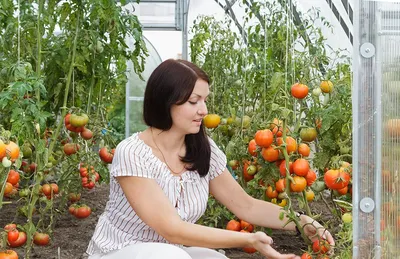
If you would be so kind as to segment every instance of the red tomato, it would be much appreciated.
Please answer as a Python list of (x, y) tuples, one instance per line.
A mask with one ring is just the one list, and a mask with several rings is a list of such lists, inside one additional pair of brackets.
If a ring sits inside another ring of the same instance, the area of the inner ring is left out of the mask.
[(75, 209), (75, 217), (79, 218), (79, 219), (88, 217), (91, 213), (91, 208), (85, 205), (82, 206)]
[[(286, 177), (286, 162), (284, 159), (279, 166), (280, 174), (282, 177)], [(293, 172), (293, 163), (291, 162), (289, 162), (289, 173), (292, 174)]]
[(266, 148), (262, 148), (262, 153), (261, 151), (262, 157), (263, 157), (265, 161), (271, 162), (275, 162), (279, 157), (279, 153), (278, 149), (275, 149), (275, 146), (270, 146)]
[(307, 186), (311, 186), (315, 181), (317, 177), (315, 172), (313, 170), (309, 170), (306, 176), (305, 177), (307, 181)]
[(324, 176), (324, 180), (327, 187), (334, 190), (341, 189), (345, 187), (349, 184), (350, 180), (350, 174), (342, 170), (335, 170), (331, 169), (326, 172)]
[(8, 242), (13, 242), (17, 240), (19, 236), (19, 231), (16, 229), (14, 229), (10, 231), (7, 234), (7, 238)]
[(312, 257), (309, 253), (305, 252), (301, 257), (301, 259), (312, 259)]
[(15, 185), (19, 182), (20, 176), (18, 172), (14, 170), (10, 170), (9, 173), (7, 180), (7, 182), (12, 183), (10, 184)]
[(272, 144), (273, 140), (273, 134), (270, 129), (265, 129), (263, 130), (258, 130), (255, 135), (255, 141), (258, 146), (267, 148), (268, 147)]
[(256, 152), (257, 148), (256, 143), (254, 139), (253, 139), (249, 142), (248, 147), (248, 151), (250, 155), (255, 156), (258, 154)]
[(10, 223), (11, 224), (7, 224), (4, 228), (4, 230), (8, 232), (9, 231), (13, 230), (17, 228), (16, 224)]
[(293, 168), (294, 174), (298, 175), (299, 176), (306, 176), (310, 169), (309, 166), (309, 162), (307, 160), (300, 158), (301, 159), (297, 159), (293, 164)]
[(309, 91), (309, 90), (308, 86), (303, 84), (297, 83), (295, 83), (291, 88), (291, 92), (292, 96), (298, 99), (302, 99), (306, 97)]
[(99, 157), (100, 155), (101, 160), (107, 163), (112, 163), (113, 158), (115, 150), (116, 149), (113, 149), (109, 152), (107, 147), (102, 147), (104, 148), (101, 148), (99, 152)]
[(83, 139), (88, 140), (92, 138), (93, 136), (93, 132), (90, 130), (86, 128), (83, 128), (83, 130), (80, 134)]
[(323, 254), (327, 253), (329, 251), (330, 247), (329, 243), (325, 240), (315, 240), (313, 243), (313, 251), (317, 253), (317, 252)]
[(27, 239), (26, 233), (21, 231), (19, 231), (19, 236), (17, 240), (12, 242), (9, 242), (9, 246), (13, 248), (19, 247), (25, 244)]
[(228, 230), (235, 231), (240, 231), (241, 229), (241, 224), (237, 221), (233, 219), (231, 220), (227, 223), (226, 229)]

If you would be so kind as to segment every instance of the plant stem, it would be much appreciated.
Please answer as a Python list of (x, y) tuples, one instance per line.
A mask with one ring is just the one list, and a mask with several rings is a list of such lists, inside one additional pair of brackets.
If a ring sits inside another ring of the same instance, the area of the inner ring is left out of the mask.
[(307, 200), (306, 192), (304, 189), (302, 192), (305, 204), (306, 214), (310, 217), (312, 217), (311, 211)]
[(71, 82), (72, 73), (74, 69), (74, 64), (76, 52), (77, 42), (79, 32), (80, 18), (78, 15), (77, 21), (75, 35), (72, 48), (71, 62), (69, 70), (67, 77), (67, 81), (65, 90), (64, 99), (61, 115), (61, 118), (57, 126), (55, 133), (53, 134), (49, 148), (49, 154), (51, 154), (57, 139), (60, 133), (61, 127), (64, 121), (63, 118), (65, 117), (67, 110), (67, 104), (69, 89)]
[[(44, 1), (42, 0), (38, 0), (38, 5), (37, 24), (37, 62), (36, 69), (37, 77), (40, 78), (41, 74), (41, 38), (42, 36), (40, 30), (40, 19), (44, 4)], [(40, 100), (40, 89), (36, 89), (36, 97), (39, 102)]]

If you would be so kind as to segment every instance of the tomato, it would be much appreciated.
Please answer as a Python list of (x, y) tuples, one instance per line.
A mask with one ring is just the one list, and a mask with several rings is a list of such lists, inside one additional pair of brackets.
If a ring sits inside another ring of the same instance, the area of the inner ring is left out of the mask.
[(19, 173), (16, 171), (11, 169), (9, 172), (8, 179), (7, 177), (7, 182), (11, 183), (12, 185), (16, 185), (19, 181), (20, 177)]
[(345, 188), (338, 189), (334, 191), (337, 191), (339, 195), (343, 195), (347, 194), (348, 190), (348, 186), (343, 187)]
[(274, 162), (278, 160), (279, 156), (279, 150), (274, 148), (276, 147), (274, 146), (270, 146), (267, 148), (262, 148), (262, 152), (261, 152), (263, 159), (269, 162)]
[(11, 224), (7, 224), (4, 228), (4, 229), (6, 232), (11, 231), (17, 228), (16, 224), (10, 223)]
[(79, 218), (79, 219), (88, 217), (91, 213), (91, 208), (85, 205), (83, 205), (75, 209), (75, 217)]
[(233, 169), (231, 170), (235, 170), (237, 169), (239, 165), (239, 161), (237, 160), (230, 160), (228, 163), (228, 165)]
[(0, 259), (18, 259), (18, 255), (15, 251), (11, 250), (2, 250), (4, 251), (0, 251)]
[(248, 222), (244, 221), (245, 220), (240, 220), (241, 230), (244, 230), (249, 232), (253, 232), (254, 228), (254, 226)]
[(320, 83), (320, 90), (321, 88), (322, 92), (327, 93), (331, 93), (333, 90), (333, 84), (332, 82), (328, 80), (325, 80)]
[(317, 137), (317, 132), (315, 128), (309, 127), (311, 128), (302, 128), (300, 132), (300, 137), (303, 141), (310, 142), (314, 141)]
[(400, 134), (400, 119), (389, 119), (386, 123), (385, 128), (389, 135), (390, 136), (399, 136)]
[(319, 97), (320, 96), (322, 92), (320, 88), (314, 88), (312, 92), (312, 95), (316, 97)]
[(82, 132), (80, 132), (81, 137), (86, 140), (88, 140), (92, 138), (93, 136), (93, 132), (90, 130), (86, 128), (84, 128)]
[(309, 90), (308, 86), (303, 84), (298, 83), (294, 83), (291, 88), (291, 92), (292, 96), (298, 99), (302, 99), (306, 97), (309, 91)]
[(293, 170), (294, 174), (298, 175), (299, 176), (306, 176), (310, 169), (309, 166), (309, 162), (306, 160), (302, 158), (301, 158), (294, 161), (293, 166)]
[(237, 221), (233, 219), (231, 220), (227, 223), (226, 229), (228, 230), (235, 231), (239, 231), (241, 230), (241, 226), (240, 222)]
[(220, 124), (221, 120), (220, 116), (216, 114), (207, 114), (203, 119), (204, 126), (207, 128), (216, 128)]
[(254, 165), (252, 164), (248, 166), (247, 169), (247, 174), (251, 176), (255, 175), (257, 172), (257, 167)]
[(107, 163), (112, 163), (113, 158), (115, 150), (116, 149), (113, 149), (109, 152), (107, 147), (102, 147), (104, 148), (101, 148), (99, 152), (99, 157), (100, 155), (101, 160)]
[(68, 197), (69, 201), (74, 202), (79, 201), (81, 197), (81, 194), (79, 193), (69, 193)]
[(19, 231), (16, 229), (15, 229), (8, 231), (7, 236), (8, 243), (9, 242), (13, 242), (17, 240), (19, 236)]
[(26, 233), (21, 231), (19, 231), (19, 236), (17, 240), (12, 242), (9, 242), (9, 246), (13, 248), (19, 247), (25, 244), (27, 239)]
[(247, 253), (251, 253), (249, 254), (254, 253), (258, 251), (254, 248), (250, 247), (244, 247), (243, 250)]
[(89, 117), (85, 114), (78, 115), (76, 114), (71, 114), (70, 119), (69, 117), (71, 126), (79, 128), (79, 127), (83, 127), (88, 123), (89, 119)]
[(4, 195), (10, 194), (13, 190), (13, 185), (11, 183), (7, 182), (6, 183), (4, 191)]
[(74, 154), (80, 149), (80, 145), (78, 144), (72, 143), (69, 143), (65, 144), (63, 148), (64, 152), (67, 156)]
[(348, 224), (352, 222), (352, 214), (350, 213), (345, 213), (342, 215), (342, 219), (344, 223)]
[(307, 190), (306, 193), (306, 197), (307, 201), (313, 201), (315, 197), (315, 193), (310, 189), (311, 190)]
[(257, 145), (261, 147), (268, 147), (272, 144), (273, 140), (273, 134), (270, 129), (266, 129), (262, 130), (258, 130), (255, 135), (255, 138), (254, 138)]
[(304, 143), (300, 143), (298, 147), (298, 152), (301, 156), (306, 157), (308, 157), (310, 155), (310, 151), (311, 151), (309, 146), (308, 145)]
[(273, 190), (272, 186), (268, 186), (265, 191), (266, 196), (271, 199), (279, 197), (278, 196), (278, 192), (275, 190)]
[(243, 166), (243, 177), (246, 182), (250, 181), (250, 180), (254, 179), (254, 175), (250, 175), (248, 172), (248, 167), (251, 165), (249, 161), (245, 160)]
[(330, 247), (329, 243), (325, 240), (321, 239), (323, 240), (315, 240), (312, 245), (313, 251), (317, 253), (318, 252), (322, 254), (323, 254), (327, 253), (330, 249)]
[(257, 147), (256, 142), (253, 138), (249, 143), (248, 146), (248, 150), (249, 154), (253, 156), (257, 156), (256, 149), (257, 151)]
[(36, 245), (42, 246), (46, 246), (45, 245), (49, 244), (50, 240), (50, 238), (48, 234), (44, 233), (41, 233), (37, 232), (34, 234), (33, 241)]
[(44, 195), (49, 196), (51, 195), (51, 189), (52, 189), (50, 184), (43, 184), (41, 190)]
[(6, 156), (6, 146), (2, 140), (0, 138), (0, 160), (4, 159), (2, 158)]
[(312, 256), (308, 253), (307, 252), (303, 253), (303, 255), (301, 257), (301, 259), (312, 259)]
[[(286, 177), (286, 162), (287, 161), (283, 160), (280, 165), (279, 167), (280, 173), (281, 176)], [(289, 162), (289, 173), (292, 174), (293, 172), (293, 163), (291, 162)]]
[(293, 178), (293, 182), (290, 183), (290, 188), (292, 192), (301, 192), (306, 188), (307, 182), (305, 178), (301, 176), (294, 176)]
[(321, 119), (317, 119), (316, 118), (315, 123), (316, 128), (321, 129), (322, 125), (322, 120)]
[(55, 183), (51, 183), (50, 185), (52, 190), (54, 194), (58, 194), (59, 192), (59, 188), (57, 184)]
[(286, 186), (286, 180), (283, 178), (279, 179), (275, 184), (275, 188), (278, 193), (279, 191), (279, 193), (284, 191)]
[(324, 176), (324, 181), (327, 187), (334, 190), (341, 189), (345, 187), (349, 184), (350, 180), (350, 176), (349, 173), (343, 171), (330, 169), (326, 172)]
[[(289, 154), (297, 151), (297, 144), (296, 140), (292, 137), (291, 136), (287, 136), (286, 139), (286, 149), (288, 153)], [(278, 145), (282, 145), (284, 142), (282, 137), (278, 137), (276, 140), (276, 141)]]
[(317, 177), (315, 172), (313, 170), (309, 170), (306, 176), (305, 177), (307, 182), (307, 186), (311, 186), (315, 181)]
[(6, 145), (6, 153), (7, 157), (9, 157), (11, 161), (15, 161), (19, 156), (20, 152), (20, 150), (17, 144), (12, 141), (11, 141), (7, 144)]
[(83, 167), (82, 166), (79, 170), (80, 172), (80, 176), (83, 177), (87, 177), (88, 175), (88, 173), (87, 168)]

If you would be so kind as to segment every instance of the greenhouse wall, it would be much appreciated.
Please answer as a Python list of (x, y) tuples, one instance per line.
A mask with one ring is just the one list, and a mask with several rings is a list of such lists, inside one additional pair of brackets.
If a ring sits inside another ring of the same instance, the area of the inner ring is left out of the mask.
[(353, 152), (353, 206), (354, 226), (353, 239), (354, 243), (353, 258), (398, 258), (400, 251), (400, 223), (398, 175), (400, 156), (400, 73), (399, 69), (400, 39), (400, 1), (364, 1), (360, 0), (355, 3), (354, 52), (353, 66), (354, 70), (353, 107), (353, 126), (354, 135)]

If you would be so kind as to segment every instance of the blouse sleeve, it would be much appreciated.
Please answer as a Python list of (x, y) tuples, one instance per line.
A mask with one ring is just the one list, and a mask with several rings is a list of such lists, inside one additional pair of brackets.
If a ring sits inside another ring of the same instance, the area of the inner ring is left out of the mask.
[(120, 176), (133, 176), (149, 178), (153, 178), (151, 171), (153, 170), (148, 170), (147, 162), (149, 156), (148, 151), (143, 144), (138, 143), (135, 139), (130, 138), (124, 140), (119, 144), (117, 146), (114, 155), (113, 160), (110, 171), (111, 176), (117, 177)]
[(211, 149), (210, 166), (209, 172), (210, 180), (220, 175), (225, 170), (227, 161), (226, 156), (218, 147), (214, 141), (210, 138), (209, 139)]

